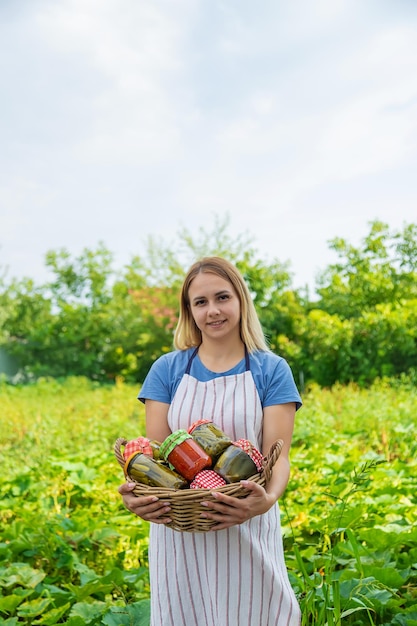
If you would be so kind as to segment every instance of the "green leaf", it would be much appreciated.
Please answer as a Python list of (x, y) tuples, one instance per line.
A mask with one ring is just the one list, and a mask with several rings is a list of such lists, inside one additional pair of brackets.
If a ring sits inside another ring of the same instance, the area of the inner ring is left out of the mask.
[(76, 616), (70, 616), (65, 623), (66, 625), (67, 626), (85, 626), (85, 622), (86, 623), (82, 617)]
[(20, 617), (29, 618), (33, 618), (43, 613), (47, 607), (51, 604), (51, 599), (47, 598), (37, 598), (21, 604), (17, 612)]
[(108, 613), (105, 614), (102, 619), (102, 623), (106, 626), (149, 626), (150, 618), (150, 600), (144, 600), (126, 606), (122, 608), (115, 607), (111, 607)]
[(11, 594), (11, 595), (0, 597), (0, 612), (9, 613), (13, 613), (19, 604), (21, 604), (24, 598), (20, 596), (15, 594)]
[(102, 616), (106, 609), (106, 602), (101, 602), (95, 601), (90, 603), (84, 602), (78, 602), (72, 607), (70, 615), (72, 617), (78, 617), (83, 619), (85, 624), (87, 624), (99, 617)]
[(363, 565), (363, 571), (365, 576), (371, 576), (373, 577), (385, 586), (391, 589), (396, 590), (403, 586), (406, 578), (401, 575), (394, 567), (377, 567), (373, 565)]
[(60, 622), (61, 618), (70, 610), (71, 604), (68, 602), (62, 606), (51, 610), (47, 612), (42, 614), (42, 617), (32, 623), (35, 625), (39, 624), (42, 626), (52, 626)]
[(0, 577), (4, 586), (9, 587), (16, 585), (20, 585), (24, 587), (34, 588), (44, 579), (46, 574), (39, 570), (35, 569), (24, 563), (15, 563), (7, 569)]
[(78, 602), (80, 602), (91, 596), (99, 593), (104, 594), (111, 592), (114, 586), (112, 582), (109, 583), (105, 582), (103, 583), (100, 579), (96, 579), (80, 587), (71, 583), (65, 586), (70, 590), (71, 590)]

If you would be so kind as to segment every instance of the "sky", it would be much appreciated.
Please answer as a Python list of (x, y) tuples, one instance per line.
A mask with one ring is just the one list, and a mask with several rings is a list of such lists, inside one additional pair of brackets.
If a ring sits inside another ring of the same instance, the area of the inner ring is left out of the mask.
[(114, 254), (119, 267), (144, 251), (149, 235), (175, 248), (179, 231), (185, 227), (192, 235), (202, 229), (211, 232), (216, 218), (229, 218), (228, 235), (249, 234), (262, 259), (289, 262), (296, 287), (313, 286), (318, 272), (336, 260), (328, 241), (339, 236), (357, 246), (369, 232), (371, 221), (382, 220), (394, 231), (417, 221), (417, 2), (413, 0), (266, 0), (257, 3), (239, 0), (0, 0), (0, 265), (9, 277), (31, 277), (38, 283), (47, 279), (46, 252), (64, 248), (74, 256), (103, 242)]

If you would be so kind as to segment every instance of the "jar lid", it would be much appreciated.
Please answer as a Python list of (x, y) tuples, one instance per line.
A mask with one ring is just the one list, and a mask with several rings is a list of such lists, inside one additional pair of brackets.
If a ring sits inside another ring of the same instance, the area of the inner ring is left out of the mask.
[(169, 455), (176, 446), (180, 444), (184, 441), (188, 439), (192, 439), (191, 435), (185, 430), (179, 429), (170, 434), (161, 444), (160, 449), (160, 454), (167, 460)]
[(249, 441), (245, 439), (239, 439), (232, 444), (239, 447), (247, 453), (251, 458), (254, 462), (259, 472), (263, 469), (263, 464), (264, 458), (261, 452)]
[(131, 462), (135, 457), (140, 456), (148, 456), (139, 451), (133, 451), (129, 456), (125, 457), (124, 473), (125, 477), (128, 475), (128, 469)]
[(204, 419), (200, 419), (202, 420), (198, 420), (191, 424), (187, 432), (191, 434), (195, 428), (203, 424), (213, 423), (212, 422), (212, 420)]
[(221, 487), (226, 484), (226, 482), (223, 477), (222, 477), (213, 470), (203, 470), (198, 472), (193, 480), (190, 484), (190, 489), (213, 489), (219, 487)]
[(135, 452), (141, 452), (150, 456), (152, 456), (152, 449), (149, 438), (141, 436), (133, 440), (129, 441), (125, 444), (124, 453), (124, 458), (126, 459), (131, 456)]

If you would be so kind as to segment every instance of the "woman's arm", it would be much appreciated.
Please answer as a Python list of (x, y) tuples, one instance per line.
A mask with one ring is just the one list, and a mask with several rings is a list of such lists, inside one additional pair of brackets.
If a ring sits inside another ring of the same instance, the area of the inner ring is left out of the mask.
[(262, 452), (266, 456), (274, 442), (278, 439), (283, 439), (283, 444), (281, 453), (274, 467), (270, 481), (265, 491), (274, 498), (274, 503), (281, 497), (287, 486), (290, 475), (290, 466), (289, 455), (294, 427), (296, 407), (294, 402), (286, 404), (269, 406), (264, 409), (263, 436), (263, 447)]
[(265, 456), (274, 442), (278, 439), (282, 439), (284, 443), (280, 456), (273, 469), (272, 475), (266, 489), (252, 481), (242, 481), (241, 484), (249, 491), (249, 495), (245, 498), (240, 499), (229, 496), (220, 492), (211, 492), (216, 502), (206, 502), (207, 512), (203, 515), (218, 522), (212, 530), (220, 530), (244, 522), (253, 517), (267, 512), (284, 492), (288, 484), (290, 472), (289, 453), (294, 425), (295, 412), (296, 408), (295, 403), (280, 404), (264, 408), (263, 439), (263, 447), (262, 452)]
[(145, 403), (146, 427), (146, 435), (149, 439), (153, 439), (162, 443), (166, 437), (171, 433), (171, 429), (169, 427), (167, 417), (170, 404), (168, 404), (153, 400), (148, 399)]

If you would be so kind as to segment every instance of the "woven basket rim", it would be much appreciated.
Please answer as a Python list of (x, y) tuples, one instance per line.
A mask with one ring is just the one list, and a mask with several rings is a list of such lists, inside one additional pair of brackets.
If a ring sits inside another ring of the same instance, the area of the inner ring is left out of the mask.
[[(125, 474), (126, 481), (136, 484), (132, 492), (138, 496), (155, 496), (169, 503), (171, 507), (170, 516), (173, 521), (166, 525), (174, 530), (190, 532), (206, 532), (217, 522), (199, 516), (204, 509), (201, 504), (204, 501), (214, 500), (212, 492), (220, 492), (234, 497), (243, 498), (248, 495), (248, 491), (238, 482), (225, 485), (211, 489), (200, 488), (196, 489), (180, 489), (153, 487), (143, 484)], [(270, 479), (273, 468), (281, 453), (283, 441), (279, 438), (271, 446), (267, 455), (263, 457), (263, 467), (261, 471), (247, 479), (263, 486), (267, 485)], [(125, 462), (121, 449), (128, 441), (123, 437), (119, 437), (114, 444), (114, 453), (124, 472)]]

